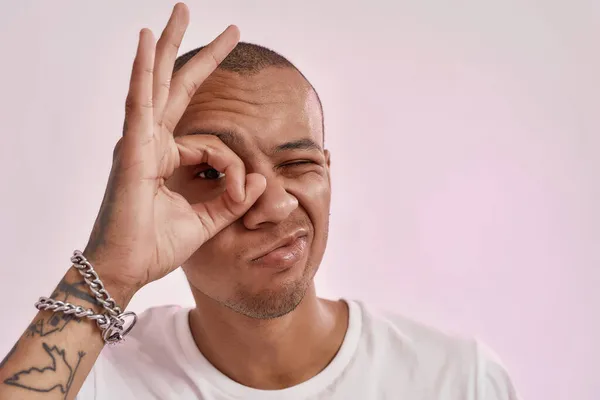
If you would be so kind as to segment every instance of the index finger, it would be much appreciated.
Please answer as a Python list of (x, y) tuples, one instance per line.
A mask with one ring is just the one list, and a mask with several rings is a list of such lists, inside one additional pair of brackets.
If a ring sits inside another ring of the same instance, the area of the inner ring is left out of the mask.
[(171, 82), (171, 90), (169, 94), (168, 104), (166, 105), (162, 119), (165, 127), (172, 133), (174, 129), (192, 98), (201, 84), (218, 66), (233, 49), (237, 44), (239, 40), (239, 30), (235, 25), (231, 25), (209, 44), (200, 51), (192, 58), (176, 73)]
[(180, 136), (175, 139), (180, 156), (180, 166), (193, 165), (205, 163), (209, 165), (216, 170), (225, 174), (225, 179), (226, 189), (229, 193), (231, 198), (237, 202), (243, 202), (245, 198), (245, 184), (246, 176), (244, 163), (235, 152), (228, 147), (217, 137), (210, 135), (196, 135), (192, 136)]

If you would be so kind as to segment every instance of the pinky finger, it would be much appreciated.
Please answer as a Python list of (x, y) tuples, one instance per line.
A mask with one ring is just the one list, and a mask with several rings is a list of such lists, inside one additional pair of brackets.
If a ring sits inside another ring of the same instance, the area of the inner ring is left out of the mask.
[(126, 101), (125, 110), (125, 125), (124, 134), (128, 136), (130, 135), (140, 139), (153, 136), (153, 109), (152, 104), (153, 82), (153, 70), (155, 51), (155, 40), (152, 32), (145, 28), (140, 31), (139, 41), (136, 56), (134, 60), (130, 82), (129, 90)]

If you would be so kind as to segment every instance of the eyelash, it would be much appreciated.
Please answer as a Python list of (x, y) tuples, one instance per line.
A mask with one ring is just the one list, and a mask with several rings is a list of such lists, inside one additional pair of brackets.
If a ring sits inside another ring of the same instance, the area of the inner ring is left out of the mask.
[[(208, 168), (206, 169), (201, 171), (197, 173), (196, 174), (195, 176), (201, 179), (210, 180), (219, 180), (225, 177), (225, 174), (213, 168)], [(281, 165), (281, 167), (291, 167), (299, 165), (310, 164), (314, 164), (314, 162), (310, 160), (298, 160), (300, 161), (296, 161)], [(215, 171), (219, 173), (219, 177), (215, 179), (212, 179), (205, 177), (199, 175), (204, 174), (209, 171)]]
[(306, 164), (314, 164), (314, 162), (310, 160), (298, 160), (300, 161), (296, 161), (285, 164), (282, 165), (282, 167), (292, 166)]
[[(226, 176), (225, 175), (225, 174), (213, 168), (208, 168), (206, 169), (201, 171), (195, 174), (195, 176), (201, 179), (208, 180), (219, 180)], [(219, 177), (215, 179), (211, 179), (206, 177), (199, 176), (202, 174), (204, 174), (209, 171), (217, 171), (215, 172), (219, 173)]]

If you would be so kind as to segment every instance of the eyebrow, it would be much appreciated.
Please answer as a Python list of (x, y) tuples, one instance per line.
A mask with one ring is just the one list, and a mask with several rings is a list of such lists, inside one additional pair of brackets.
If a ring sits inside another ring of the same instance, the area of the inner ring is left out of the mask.
[(313, 140), (308, 138), (303, 138), (305, 139), (301, 139), (284, 143), (275, 147), (275, 152), (279, 152), (289, 150), (315, 150), (322, 151), (322, 147)]
[(235, 133), (231, 131), (224, 131), (216, 132), (218, 131), (199, 130), (195, 130), (191, 132), (185, 134), (182, 136), (199, 135), (209, 135), (218, 137), (222, 141), (229, 147), (241, 144), (243, 142), (240, 137)]
[[(245, 140), (233, 131), (220, 131), (196, 130), (189, 133), (183, 135), (183, 136), (194, 135), (211, 135), (217, 137), (230, 148), (242, 145)], [(304, 138), (302, 139), (294, 140), (276, 146), (272, 149), (272, 153), (276, 153), (293, 150), (316, 150), (322, 152), (322, 147), (315, 141), (309, 138)]]

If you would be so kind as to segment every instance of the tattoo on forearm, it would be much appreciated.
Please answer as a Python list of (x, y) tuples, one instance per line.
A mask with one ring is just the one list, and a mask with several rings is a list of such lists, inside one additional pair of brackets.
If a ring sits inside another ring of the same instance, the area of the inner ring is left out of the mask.
[(66, 398), (73, 381), (76, 372), (85, 353), (81, 351), (77, 353), (77, 360), (74, 366), (67, 361), (64, 348), (63, 351), (56, 346), (51, 347), (46, 343), (42, 343), (43, 348), (48, 355), (51, 361), (50, 365), (39, 367), (35, 366), (18, 372), (4, 381), (5, 384), (10, 385), (37, 392), (50, 392), (58, 390)]
[[(46, 317), (36, 320), (29, 326), (25, 334), (26, 337), (34, 337), (38, 335), (42, 337), (49, 335), (56, 332), (61, 332), (72, 320), (78, 323), (82, 322), (71, 314), (69, 315), (61, 313), (53, 313)], [(63, 279), (58, 285), (51, 297), (54, 299), (73, 303), (77, 305), (83, 305), (79, 299), (95, 305), (101, 305), (92, 295), (87, 292), (87, 284), (83, 280), (79, 282), (70, 283)]]
[(64, 278), (59, 284), (54, 294), (53, 295), (53, 299), (55, 293), (58, 297), (61, 294), (66, 295), (66, 297), (71, 296), (75, 297), (93, 304), (100, 305), (100, 303), (89, 293), (87, 284), (83, 280), (79, 282), (75, 283), (67, 283)]
[(31, 324), (28, 328), (25, 334), (26, 337), (31, 338), (36, 336), (36, 334), (42, 337), (49, 335), (56, 332), (60, 332), (73, 320), (78, 323), (81, 321), (76, 318), (75, 319), (72, 315), (68, 315), (55, 313), (47, 318), (40, 319)]
[(19, 342), (17, 341), (12, 348), (8, 353), (2, 360), (0, 363), (0, 369), (3, 367), (8, 360), (14, 353), (16, 350), (17, 346)]

